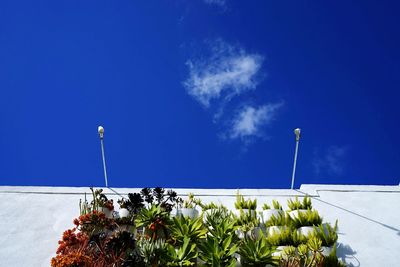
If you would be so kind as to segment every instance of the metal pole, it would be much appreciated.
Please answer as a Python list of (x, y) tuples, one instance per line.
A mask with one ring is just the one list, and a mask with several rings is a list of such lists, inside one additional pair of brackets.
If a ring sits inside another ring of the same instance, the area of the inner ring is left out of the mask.
[(296, 128), (294, 131), (294, 132), (296, 136), (296, 145), (295, 149), (294, 162), (292, 175), (291, 188), (292, 189), (294, 188), (294, 184), (296, 168), (297, 161), (298, 149), (300, 137), (300, 132), (301, 132), (300, 128)]
[(105, 155), (104, 148), (104, 144), (103, 140), (104, 136), (104, 128), (101, 126), (99, 126), (98, 129), (98, 134), (99, 132), (101, 146), (102, 158), (104, 174), (105, 181), (105, 185), (108, 189), (108, 180), (106, 166)]

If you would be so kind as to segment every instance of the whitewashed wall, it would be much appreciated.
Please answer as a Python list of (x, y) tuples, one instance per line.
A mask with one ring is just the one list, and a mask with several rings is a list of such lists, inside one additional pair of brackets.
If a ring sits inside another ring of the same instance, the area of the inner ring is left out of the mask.
[[(240, 193), (248, 197), (257, 198), (260, 209), (262, 203), (277, 199), (286, 209), (286, 200), (291, 197), (309, 194), (313, 200), (313, 205), (328, 223), (339, 219), (339, 241), (338, 255), (350, 266), (374, 267), (379, 266), (399, 266), (400, 258), (400, 186), (358, 186), (336, 185), (304, 185), (298, 190), (241, 189)], [(0, 266), (49, 266), (51, 257), (56, 253), (57, 243), (64, 230), (73, 227), (72, 220), (79, 215), (79, 199), (83, 197), (85, 191), (91, 197), (89, 188), (55, 187), (18, 187), (0, 186)], [(205, 202), (211, 201), (223, 203), (232, 210), (235, 199), (236, 190), (218, 189), (173, 189), (183, 195), (192, 192), (201, 197)], [(129, 192), (138, 192), (139, 189), (114, 188), (104, 190), (113, 199), (119, 199), (117, 193), (123, 195)]]

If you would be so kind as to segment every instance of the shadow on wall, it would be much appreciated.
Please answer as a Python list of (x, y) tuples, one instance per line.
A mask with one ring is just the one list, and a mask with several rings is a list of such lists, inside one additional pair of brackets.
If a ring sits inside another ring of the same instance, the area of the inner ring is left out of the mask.
[[(334, 204), (328, 202), (314, 197), (312, 197), (313, 200), (318, 201), (331, 206), (339, 209), (349, 213), (374, 223), (382, 226), (393, 231), (397, 232), (397, 235), (400, 235), (400, 229), (398, 229), (394, 227), (381, 222), (375, 220), (367, 217), (358, 213), (352, 211)], [(307, 195), (307, 193), (305, 193), (299, 190), (296, 190), (296, 191), (305, 195), (306, 197)]]
[(356, 256), (356, 251), (355, 251), (348, 245), (346, 245), (342, 243), (338, 243), (337, 250), (336, 255), (337, 253), (337, 257), (343, 262), (346, 262), (347, 266), (352, 267), (359, 267), (360, 265), (360, 263)]
[[(354, 250), (348, 245), (342, 244), (343, 243), (338, 243), (337, 251), (337, 255), (339, 259), (340, 259), (348, 265), (346, 266), (354, 267), (358, 267), (360, 266), (360, 262), (355, 255), (358, 253)], [(320, 199), (315, 197), (312, 197), (313, 201), (318, 201), (330, 206), (341, 210), (363, 219), (373, 223), (377, 224), (390, 230), (395, 232), (398, 235), (400, 235), (400, 230), (395, 227), (386, 224), (365, 216), (363, 215), (342, 207)], [(305, 195), (308, 195), (300, 190), (296, 190), (296, 191)]]

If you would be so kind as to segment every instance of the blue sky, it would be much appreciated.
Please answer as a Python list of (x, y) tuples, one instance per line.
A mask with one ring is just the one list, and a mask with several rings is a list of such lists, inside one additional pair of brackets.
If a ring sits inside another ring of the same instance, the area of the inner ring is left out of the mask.
[(399, 4), (395, 1), (268, 1), (201, 0), (185, 1), (7, 1), (0, 1), (0, 185), (103, 186), (103, 178), (97, 125), (105, 126), (105, 144), (110, 185), (116, 187), (164, 186), (169, 187), (260, 188), (286, 188), (290, 186), (294, 147), (294, 127), (302, 128), (296, 183), (375, 184), (399, 184), (400, 140), (399, 106), (400, 92), (400, 29)]

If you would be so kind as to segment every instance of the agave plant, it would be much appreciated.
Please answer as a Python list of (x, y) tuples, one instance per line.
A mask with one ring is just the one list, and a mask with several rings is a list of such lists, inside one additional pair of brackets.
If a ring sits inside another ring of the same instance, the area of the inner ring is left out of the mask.
[[(236, 238), (235, 232), (237, 229), (236, 225), (235, 227), (235, 222), (232, 218), (228, 217), (223, 218), (211, 217), (207, 222), (206, 226), (208, 229), (208, 233), (207, 237), (213, 237), (222, 240), (232, 235)], [(233, 241), (237, 242), (237, 239), (233, 238)]]
[(222, 266), (231, 267), (235, 267), (237, 259), (234, 256), (238, 248), (237, 242), (234, 242), (234, 234), (232, 233), (228, 235), (227, 234), (225, 239), (220, 239), (214, 236), (208, 236), (206, 240), (199, 245), (200, 251), (199, 255), (200, 259), (204, 262), (206, 266), (218, 267)]
[(243, 267), (248, 267), (252, 266), (257, 267), (264, 267), (268, 264), (276, 265), (276, 260), (272, 257), (272, 253), (275, 249), (269, 245), (262, 233), (258, 238), (254, 239), (245, 237), (239, 248), (240, 262)]
[(167, 258), (167, 254), (168, 246), (164, 239), (152, 240), (143, 238), (138, 241), (138, 243), (139, 253), (144, 262), (145, 266), (160, 266), (160, 264), (162, 264), (163, 259)]
[(173, 246), (169, 244), (167, 247), (167, 250), (166, 257), (162, 259), (162, 260), (166, 266), (172, 266), (176, 267), (181, 266), (193, 266), (196, 264), (198, 253), (196, 244), (190, 242), (190, 238), (186, 237), (185, 236), (183, 242), (182, 246), (177, 249)]
[(144, 227), (145, 234), (153, 240), (160, 238), (160, 237), (166, 239), (169, 235), (167, 229), (171, 222), (170, 220), (169, 213), (163, 209), (160, 205), (154, 205), (154, 204), (149, 207), (141, 209), (136, 218), (135, 221), (137, 228)]
[[(235, 222), (230, 214), (225, 210), (220, 208), (218, 212), (225, 213), (223, 217), (215, 216), (208, 216), (207, 218), (206, 225), (208, 232), (206, 239), (199, 244), (200, 251), (199, 258), (204, 261), (206, 266), (233, 266), (236, 262), (234, 255), (238, 248), (238, 239), (235, 233), (236, 229)], [(219, 214), (215, 213), (214, 215)]]
[(192, 242), (198, 244), (201, 240), (205, 238), (207, 233), (207, 229), (204, 226), (201, 218), (193, 219), (188, 218), (179, 216), (173, 218), (173, 222), (170, 228), (171, 234), (172, 239), (179, 245), (183, 245), (185, 238), (189, 238)]

